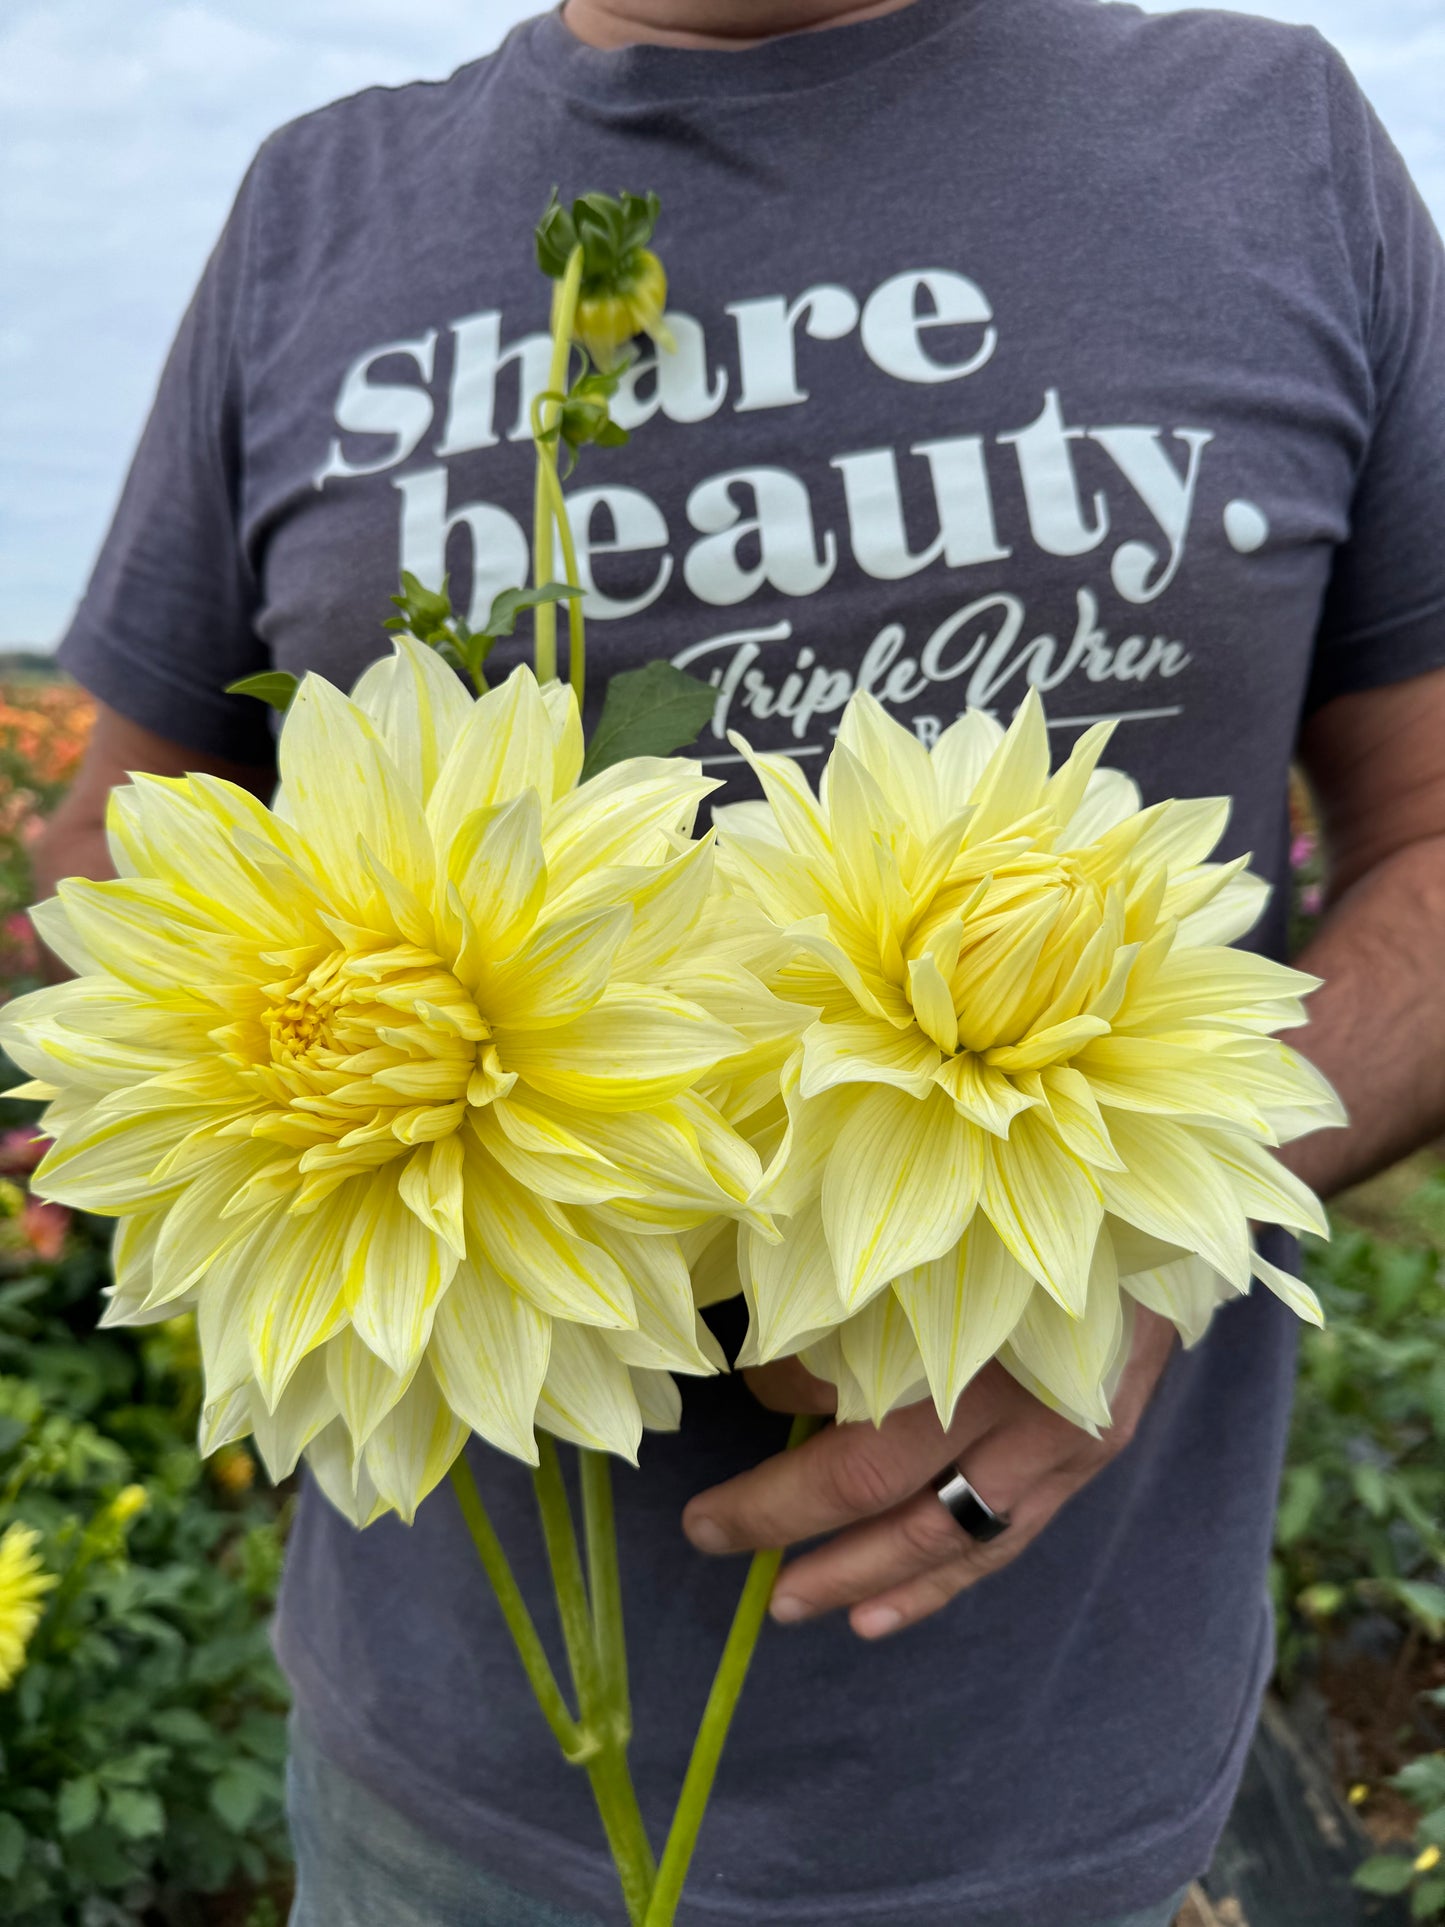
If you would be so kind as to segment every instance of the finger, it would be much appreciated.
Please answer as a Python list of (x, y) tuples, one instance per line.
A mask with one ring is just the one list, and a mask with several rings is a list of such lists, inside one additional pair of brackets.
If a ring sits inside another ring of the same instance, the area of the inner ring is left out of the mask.
[(1019, 1543), (1015, 1522), (1056, 1507), (1061, 1501), (1031, 1503), (1036, 1493), (1090, 1476), (1073, 1440), (1088, 1448), (1092, 1442), (1070, 1425), (1071, 1439), (1062, 1439), (1038, 1422), (1051, 1416), (1035, 1409), (1036, 1416), (1002, 1425), (969, 1448), (960, 1467), (988, 1508), (1011, 1521), (1005, 1532), (985, 1545), (964, 1531), (930, 1484), (876, 1519), (861, 1523), (787, 1566), (776, 1585), (771, 1610), (784, 1624), (868, 1600), (938, 1566), (962, 1559), (977, 1563), (980, 1577), (1008, 1562)]
[(958, 1556), (919, 1570), (854, 1607), (849, 1614), (852, 1630), (866, 1639), (885, 1638), (927, 1619), (966, 1590), (1010, 1565), (1048, 1525), (1075, 1488), (1062, 1479), (1051, 1478), (1031, 1488), (1015, 1505), (1007, 1531), (987, 1544), (972, 1540)]
[(944, 1432), (930, 1403), (918, 1403), (893, 1414), (879, 1430), (866, 1423), (829, 1427), (793, 1451), (780, 1454), (693, 1499), (683, 1514), (683, 1529), (701, 1551), (716, 1553), (788, 1545), (887, 1511), (925, 1485), (959, 1450), (951, 1433)]
[(968, 1557), (976, 1546), (930, 1488), (915, 1495), (876, 1519), (855, 1526), (786, 1566), (775, 1587), (769, 1611), (779, 1623), (794, 1623), (872, 1599), (933, 1568)]
[(836, 1410), (837, 1396), (835, 1388), (809, 1371), (797, 1357), (790, 1357), (763, 1366), (746, 1369), (744, 1376), (750, 1390), (762, 1405), (771, 1410), (784, 1413), (830, 1414)]

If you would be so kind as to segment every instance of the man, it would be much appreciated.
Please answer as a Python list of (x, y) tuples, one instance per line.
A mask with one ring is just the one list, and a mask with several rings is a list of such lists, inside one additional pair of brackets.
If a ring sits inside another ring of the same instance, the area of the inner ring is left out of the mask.
[[(46, 874), (104, 873), (103, 796), (129, 769), (211, 769), (266, 789), (271, 745), (261, 708), (221, 694), (227, 681), (272, 663), (349, 683), (376, 653), (399, 566), (451, 583), (464, 610), (527, 574), (528, 398), (545, 380), (546, 287), (530, 268), (530, 228), (551, 187), (659, 190), (677, 353), (643, 358), (618, 400), (633, 446), (588, 456), (571, 495), (599, 674), (663, 653), (716, 680), (719, 710), (697, 753), (723, 777), (737, 771), (727, 729), (819, 764), (848, 692), (865, 684), (929, 741), (969, 702), (1009, 715), (1031, 681), (1044, 690), (1059, 753), (1100, 713), (1123, 716), (1111, 758), (1160, 795), (1231, 793), (1231, 848), (1285, 881), (1287, 766), (1296, 746), (1318, 791), (1332, 858), (1331, 907), (1306, 963), (1326, 979), (1302, 1045), (1341, 1089), (1353, 1128), (1294, 1147), (1294, 1168), (1328, 1192), (1411, 1150), (1445, 1122), (1445, 1000), (1433, 993), (1445, 926), (1445, 261), (1405, 170), (1337, 59), (1314, 34), (1211, 13), (1156, 17), (1087, 0), (572, 0), (445, 84), (358, 95), (280, 132), (258, 158), (180, 334), (116, 521), (60, 658), (105, 705), (85, 773), (45, 846)], [(644, 1811), (660, 1837), (737, 1592), (739, 1567), (699, 1556), (823, 1538), (783, 1571), (762, 1645), (695, 1864), (686, 1921), (898, 1927), (1163, 1927), (1224, 1825), (1272, 1658), (1263, 1579), (1292, 1378), (1293, 1320), (1263, 1294), (1228, 1309), (1192, 1354), (1144, 1317), (1109, 1437), (1090, 1442), (990, 1367), (945, 1435), (926, 1403), (871, 1427), (830, 1428), (792, 1457), (740, 1378), (687, 1384), (681, 1436), (651, 1439), (617, 1499), (637, 1661), (635, 1765)], [(298, 1518), (277, 1636), (299, 1708), (293, 1798), (303, 1927), (607, 1922), (620, 1916), (585, 1787), (556, 1762), (448, 1495), (358, 1535), (308, 1489)], [(528, 1586), (543, 1587), (525, 1474), (481, 1452), (477, 1469)], [(933, 1487), (955, 1465), (1009, 1526), (989, 1542), (957, 1525)], [(788, 1366), (752, 1376), (765, 1405), (810, 1404), (819, 1387)], [(1287, 910), (1282, 889), (1254, 942), (1278, 954)]]

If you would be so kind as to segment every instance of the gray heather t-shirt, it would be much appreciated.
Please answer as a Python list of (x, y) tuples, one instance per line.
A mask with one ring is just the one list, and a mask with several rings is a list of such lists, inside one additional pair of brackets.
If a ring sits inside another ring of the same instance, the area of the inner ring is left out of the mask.
[[(867, 686), (929, 740), (968, 703), (1009, 715), (1030, 680), (1042, 688), (1061, 753), (1085, 721), (1122, 716), (1113, 754), (1150, 797), (1231, 792), (1230, 848), (1283, 878), (1290, 747), (1310, 705), (1445, 665), (1445, 262), (1426, 213), (1343, 65), (1313, 33), (1216, 13), (1151, 16), (1094, 0), (918, 0), (885, 18), (731, 53), (587, 50), (551, 15), (443, 84), (365, 92), (285, 129), (264, 146), (183, 327), (116, 520), (61, 661), (109, 705), (181, 744), (246, 761), (269, 756), (265, 713), (221, 686), (268, 663), (349, 683), (378, 652), (399, 567), (451, 581), (464, 610), (526, 575), (531, 472), (526, 396), (544, 380), (548, 291), (532, 267), (530, 228), (550, 189), (658, 189), (678, 353), (643, 361), (620, 406), (634, 445), (585, 457), (569, 495), (592, 597), (593, 676), (664, 653), (717, 681), (718, 714), (698, 753), (731, 778), (730, 727), (820, 765), (847, 694)], [(1136, 1442), (1009, 1568), (899, 1640), (865, 1647), (840, 1619), (764, 1636), (697, 1857), (685, 1921), (943, 1927), (1058, 1927), (1156, 1902), (1205, 1865), (1229, 1807), (1272, 1656), (1264, 1577), (1293, 1366), (1294, 1321), (1266, 1294), (1224, 1312), (1204, 1345), (1173, 1363)], [(359, 1535), (308, 1490), (292, 1544), (278, 1640), (306, 1722), (356, 1779), (520, 1888), (621, 1920), (585, 1782), (557, 1762), (445, 1488), (409, 1529), (390, 1521)], [(781, 1443), (739, 1381), (686, 1382), (682, 1433), (649, 1440), (618, 1496), (636, 1672), (636, 1774), (660, 1839), (742, 1575), (691, 1552), (677, 1524), (686, 1497)], [(545, 1601), (526, 1473), (483, 1452), (477, 1470), (531, 1593)], [(1282, 893), (1258, 941), (1279, 951)]]

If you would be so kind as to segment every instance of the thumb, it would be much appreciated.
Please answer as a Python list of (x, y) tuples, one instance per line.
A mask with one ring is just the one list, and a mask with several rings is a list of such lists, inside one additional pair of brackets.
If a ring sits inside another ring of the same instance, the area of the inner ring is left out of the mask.
[(811, 1373), (797, 1357), (789, 1357), (766, 1365), (747, 1369), (744, 1375), (750, 1390), (763, 1406), (776, 1412), (827, 1414), (835, 1411), (837, 1401), (834, 1387)]

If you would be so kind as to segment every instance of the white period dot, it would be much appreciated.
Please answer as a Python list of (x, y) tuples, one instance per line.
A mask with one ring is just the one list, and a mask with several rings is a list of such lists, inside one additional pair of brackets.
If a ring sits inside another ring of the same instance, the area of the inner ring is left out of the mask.
[(1228, 503), (1223, 512), (1224, 529), (1231, 546), (1240, 554), (1256, 553), (1268, 539), (1270, 528), (1266, 516), (1258, 506), (1246, 500), (1238, 499)]

